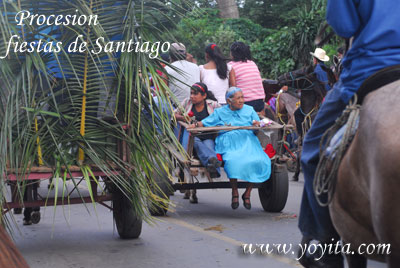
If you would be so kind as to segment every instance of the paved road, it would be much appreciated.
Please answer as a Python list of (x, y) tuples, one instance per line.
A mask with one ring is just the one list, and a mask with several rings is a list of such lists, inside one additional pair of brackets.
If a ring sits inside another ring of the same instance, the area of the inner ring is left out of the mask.
[[(240, 244), (247, 243), (270, 244), (274, 243), (295, 245), (301, 239), (297, 227), (298, 214), (303, 182), (290, 182), (290, 187), (288, 203), (282, 213), (264, 213), (258, 198), (258, 192), (254, 191), (251, 200), (253, 207), (251, 211), (246, 210), (242, 205), (235, 211), (230, 208), (230, 190), (198, 190), (199, 204), (192, 204), (182, 199), (183, 195), (177, 191), (171, 198), (175, 205), (174, 210), (165, 217), (159, 217), (157, 222), (151, 225), (145, 223), (140, 238), (133, 240), (120, 240), (113, 226), (112, 212), (101, 206), (96, 206), (96, 212), (92, 206), (74, 205), (64, 208), (58, 207), (55, 215), (52, 207), (48, 207), (42, 215), (42, 220), (38, 225), (22, 226), (22, 215), (14, 216), (20, 227), (20, 234), (15, 234), (16, 244), (32, 268), (86, 268), (179, 267), (197, 268), (204, 267), (300, 267), (294, 259), (295, 248), (291, 249), (287, 255), (271, 254), (243, 254)], [(369, 267), (386, 267), (381, 264), (369, 263)]]

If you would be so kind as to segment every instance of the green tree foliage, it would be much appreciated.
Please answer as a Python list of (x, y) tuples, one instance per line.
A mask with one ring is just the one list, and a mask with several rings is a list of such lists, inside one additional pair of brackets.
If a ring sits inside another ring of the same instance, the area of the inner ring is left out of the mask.
[[(314, 40), (321, 24), (325, 18), (325, 2), (321, 0), (309, 0), (295, 1), (291, 0), (277, 1), (259, 1), (247, 0), (241, 5), (242, 15), (246, 13), (249, 18), (231, 19), (219, 19), (217, 9), (205, 9), (201, 12), (193, 12), (179, 22), (175, 36), (188, 47), (189, 51), (202, 63), (204, 56), (204, 46), (211, 42), (217, 43), (228, 57), (230, 42), (237, 41), (242, 41), (250, 45), (253, 57), (264, 77), (274, 78), (283, 73), (310, 64), (311, 57), (309, 52), (314, 51), (315, 47)], [(271, 14), (268, 24), (260, 21), (260, 25), (254, 22), (258, 21), (256, 13), (264, 10), (266, 4), (269, 8), (267, 14)], [(337, 45), (337, 39), (334, 39), (332, 47)], [(328, 53), (335, 53), (331, 48)]]
[(297, 15), (298, 9), (305, 6), (310, 7), (313, 0), (265, 0), (261, 1), (257, 0), (244, 0), (239, 10), (240, 12), (240, 16), (243, 17), (248, 18), (264, 27), (273, 29), (277, 29), (286, 26), (292, 26), (296, 24), (297, 20)]
[(202, 64), (204, 61), (204, 50), (206, 45), (212, 42), (218, 44), (224, 53), (225, 56), (229, 57), (229, 47), (234, 41), (241, 40), (245, 42), (262, 39), (267, 35), (268, 30), (264, 28), (248, 19), (222, 19), (218, 17), (219, 11), (216, 9), (203, 9), (200, 11), (196, 9), (180, 21), (174, 34), (178, 41), (183, 43), (187, 46), (187, 50)]

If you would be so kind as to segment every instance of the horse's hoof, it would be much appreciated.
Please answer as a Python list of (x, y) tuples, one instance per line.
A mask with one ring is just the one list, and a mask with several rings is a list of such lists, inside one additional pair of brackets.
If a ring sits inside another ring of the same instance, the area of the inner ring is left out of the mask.
[(23, 219), (23, 225), (32, 225), (32, 221), (30, 220)]
[(20, 214), (22, 214), (22, 208), (14, 208), (14, 213), (15, 215)]
[(189, 201), (191, 202), (189, 203), (196, 204), (198, 203), (198, 199), (196, 195), (192, 196), (194, 195), (191, 196)]
[(190, 197), (190, 192), (186, 191), (184, 195), (183, 199), (189, 199)]

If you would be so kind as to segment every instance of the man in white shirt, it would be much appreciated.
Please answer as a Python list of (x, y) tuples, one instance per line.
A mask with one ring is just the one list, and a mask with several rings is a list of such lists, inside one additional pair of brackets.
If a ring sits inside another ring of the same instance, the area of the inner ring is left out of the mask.
[(168, 73), (168, 84), (172, 92), (177, 99), (180, 104), (186, 99), (190, 97), (190, 86), (200, 81), (200, 71), (197, 65), (186, 60), (186, 55), (187, 55), (185, 46), (181, 43), (173, 43), (171, 45), (170, 52), (171, 64), (174, 68), (174, 69), (168, 66), (165, 68)]

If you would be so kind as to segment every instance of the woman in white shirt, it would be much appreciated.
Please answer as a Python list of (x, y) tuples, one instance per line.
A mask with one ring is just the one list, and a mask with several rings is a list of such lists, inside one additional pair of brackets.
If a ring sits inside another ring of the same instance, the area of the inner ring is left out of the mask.
[(217, 45), (212, 43), (206, 46), (205, 51), (205, 57), (207, 64), (199, 66), (200, 70), (200, 76), (201, 82), (207, 85), (209, 91), (213, 93), (217, 100), (220, 105), (226, 104), (225, 95), (226, 92), (230, 86), (235, 86), (235, 74), (231, 66), (226, 63), (226, 58), (222, 55), (221, 51)]

